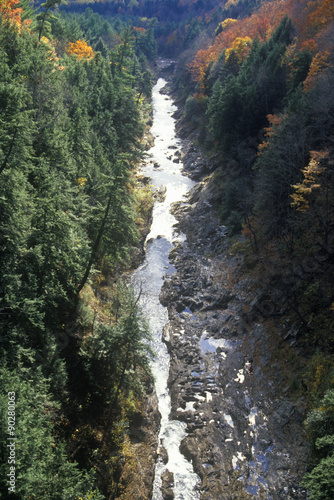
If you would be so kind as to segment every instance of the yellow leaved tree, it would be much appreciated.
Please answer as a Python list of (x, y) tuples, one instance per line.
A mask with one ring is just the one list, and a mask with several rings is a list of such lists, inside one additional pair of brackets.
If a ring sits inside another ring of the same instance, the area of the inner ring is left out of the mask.
[(86, 43), (84, 39), (80, 40), (77, 40), (77, 41), (73, 43), (71, 41), (68, 45), (68, 52), (70, 55), (74, 55), (79, 59), (85, 59), (89, 60), (95, 56), (95, 54), (92, 48)]
[(301, 183), (291, 186), (295, 189), (295, 193), (291, 194), (292, 200), (291, 206), (295, 207), (297, 211), (304, 212), (309, 209), (309, 202), (308, 197), (312, 194), (314, 190), (321, 187), (319, 180), (320, 175), (324, 170), (324, 168), (320, 166), (321, 161), (328, 158), (328, 153), (327, 149), (322, 151), (310, 151), (310, 156), (311, 158), (308, 164), (302, 171), (304, 178)]

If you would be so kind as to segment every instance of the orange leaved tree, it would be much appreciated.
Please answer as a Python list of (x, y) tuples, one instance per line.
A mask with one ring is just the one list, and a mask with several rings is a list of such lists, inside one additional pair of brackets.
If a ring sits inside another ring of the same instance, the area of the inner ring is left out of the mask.
[[(22, 24), (21, 15), (23, 11), (23, 9), (19, 7), (20, 1), (21, 0), (0, 0), (0, 14), (4, 19), (8, 21), (8, 20), (20, 27)], [(25, 24), (31, 24), (31, 20), (30, 23), (25, 22)]]
[(75, 41), (77, 42), (72, 43), (70, 42), (68, 46), (68, 52), (70, 55), (74, 55), (79, 59), (85, 59), (89, 60), (95, 56), (95, 54), (92, 48), (86, 43), (84, 39), (80, 40)]

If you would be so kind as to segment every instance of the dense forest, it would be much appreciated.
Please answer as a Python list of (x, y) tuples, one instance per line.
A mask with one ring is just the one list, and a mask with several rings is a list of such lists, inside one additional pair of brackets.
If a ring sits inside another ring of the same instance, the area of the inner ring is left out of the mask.
[[(10, 498), (48, 499), (131, 498), (122, 493), (122, 459), (132, 457), (127, 429), (140, 410), (142, 397), (151, 385), (149, 331), (139, 309), (136, 295), (120, 281), (121, 273), (137, 264), (153, 203), (150, 189), (137, 183), (136, 168), (145, 151), (144, 135), (150, 120), (150, 99), (155, 58), (159, 55), (175, 58), (175, 71), (171, 86), (184, 110), (183, 119), (191, 136), (210, 158), (221, 197), (216, 206), (234, 252), (243, 256), (247, 273), (257, 276), (263, 294), (257, 310), (263, 320), (289, 316), (297, 327), (296, 341), (308, 361), (303, 378), (307, 387), (308, 415), (305, 423), (314, 458), (303, 481), (313, 499), (331, 499), (334, 489), (334, 294), (333, 243), (334, 215), (334, 6), (332, 0), (230, 0), (226, 1), (178, 0), (141, 0), (94, 2), (48, 0), (41, 5), (24, 0), (0, 0), (0, 261), (0, 298), (1, 414), (16, 412), (17, 425), (11, 424), (20, 444), (16, 451), (16, 487)], [(8, 418), (1, 420), (1, 466), (0, 491), (5, 499), (8, 491)]]
[[(136, 31), (123, 22), (113, 25), (90, 10), (74, 18), (55, 16), (53, 10), (57, 2), (46, 2), (37, 14), (28, 4), (11, 1), (1, 3), (0, 51), (1, 55), (0, 85), (1, 259), (1, 386), (6, 392), (1, 395), (1, 415), (7, 415), (8, 407), (17, 420), (10, 421), (10, 430), (18, 439), (15, 464), (16, 480), (14, 498), (105, 498), (102, 494), (113, 491), (119, 475), (118, 455), (123, 454), (125, 426), (137, 410), (143, 390), (152, 383), (148, 363), (150, 353), (147, 344), (148, 330), (139, 310), (135, 295), (117, 280), (120, 270), (131, 267), (138, 257), (142, 237), (152, 206), (150, 191), (136, 182), (135, 168), (144, 150), (142, 138), (149, 115), (148, 100), (150, 96), (152, 76), (147, 61), (155, 57), (156, 46), (149, 29)], [(1, 459), (1, 493), (6, 496), (8, 489), (7, 420), (2, 418)], [(102, 464), (110, 455), (110, 449), (116, 458), (107, 466)], [(112, 292), (103, 290), (108, 280), (114, 284)], [(135, 366), (138, 376), (131, 376)], [(7, 392), (12, 395), (10, 407)], [(100, 297), (94, 293), (98, 286)]]

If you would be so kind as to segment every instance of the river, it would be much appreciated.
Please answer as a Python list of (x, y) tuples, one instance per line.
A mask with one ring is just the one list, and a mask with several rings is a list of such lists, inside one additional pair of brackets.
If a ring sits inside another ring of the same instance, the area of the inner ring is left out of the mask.
[(194, 472), (192, 466), (179, 451), (179, 447), (182, 440), (186, 436), (185, 423), (175, 420), (170, 420), (171, 402), (167, 383), (169, 371), (169, 355), (165, 344), (162, 339), (164, 327), (168, 328), (168, 310), (159, 303), (159, 295), (163, 282), (164, 276), (172, 274), (175, 270), (169, 261), (168, 256), (176, 241), (184, 239), (184, 235), (176, 233), (174, 227), (176, 220), (170, 212), (171, 204), (176, 201), (181, 201), (186, 194), (193, 186), (194, 182), (182, 174), (182, 164), (176, 153), (180, 147), (180, 143), (175, 134), (175, 121), (172, 116), (176, 108), (169, 97), (160, 92), (167, 82), (160, 77), (153, 90), (153, 104), (154, 114), (151, 132), (155, 140), (154, 145), (149, 152), (151, 159), (142, 169), (143, 174), (151, 178), (152, 185), (166, 187), (166, 196), (164, 201), (156, 203), (153, 210), (153, 220), (150, 233), (147, 238), (147, 248), (145, 262), (135, 273), (133, 279), (135, 287), (142, 289), (141, 298), (141, 306), (145, 315), (148, 319), (153, 340), (153, 348), (156, 354), (156, 358), (152, 363), (152, 371), (155, 379), (156, 391), (159, 402), (159, 410), (161, 415), (160, 446), (166, 449), (168, 456), (168, 461), (166, 465), (159, 459), (156, 465), (153, 500), (162, 500), (161, 486), (162, 482), (161, 476), (167, 470), (174, 474), (174, 500), (198, 500), (200, 479)]

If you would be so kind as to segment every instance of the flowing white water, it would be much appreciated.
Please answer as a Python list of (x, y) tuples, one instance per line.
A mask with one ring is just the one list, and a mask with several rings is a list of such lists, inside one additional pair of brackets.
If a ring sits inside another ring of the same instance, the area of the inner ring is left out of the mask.
[(186, 425), (182, 422), (169, 419), (171, 408), (171, 403), (167, 384), (169, 369), (169, 355), (165, 344), (162, 340), (162, 332), (168, 321), (167, 309), (160, 304), (159, 295), (163, 282), (164, 275), (173, 273), (174, 269), (167, 257), (175, 241), (182, 238), (182, 235), (175, 235), (173, 227), (177, 220), (170, 214), (171, 202), (180, 201), (195, 183), (181, 174), (181, 163), (174, 163), (170, 158), (180, 144), (175, 135), (175, 121), (171, 116), (176, 109), (169, 98), (159, 92), (167, 84), (161, 77), (153, 89), (154, 120), (151, 131), (155, 138), (155, 143), (149, 152), (152, 156), (153, 162), (160, 164), (159, 168), (154, 167), (153, 163), (147, 164), (143, 169), (143, 173), (152, 179), (152, 184), (158, 187), (162, 185), (166, 187), (166, 197), (164, 202), (156, 203), (153, 212), (153, 221), (150, 233), (147, 238), (147, 252), (145, 262), (137, 271), (134, 276), (134, 283), (136, 287), (142, 287), (141, 303), (145, 316), (149, 319), (150, 327), (153, 338), (153, 348), (156, 353), (156, 358), (152, 364), (152, 370), (155, 380), (161, 418), (160, 443), (168, 452), (168, 461), (166, 466), (159, 460), (156, 466), (153, 494), (153, 500), (162, 500), (161, 485), (161, 474), (167, 469), (174, 474), (174, 492), (175, 500), (199, 500), (198, 488), (200, 481), (192, 466), (179, 451), (180, 444), (186, 435), (185, 429)]

